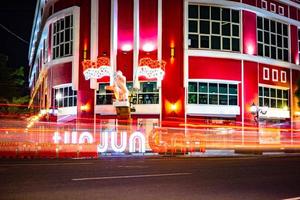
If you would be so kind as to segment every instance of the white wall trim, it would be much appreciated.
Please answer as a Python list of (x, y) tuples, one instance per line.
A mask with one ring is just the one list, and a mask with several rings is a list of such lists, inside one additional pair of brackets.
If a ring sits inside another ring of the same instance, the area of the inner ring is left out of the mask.
[(157, 56), (158, 60), (161, 60), (162, 58), (162, 0), (158, 0), (158, 25), (157, 30), (158, 34), (157, 39)]
[(263, 80), (270, 80), (270, 71), (268, 67), (263, 67)]
[[(111, 26), (110, 31), (111, 29), (110, 36), (110, 59), (112, 70), (112, 76), (116, 70), (116, 65), (117, 47), (118, 29), (118, 0), (111, 0)], [(114, 78), (110, 77), (110, 83), (112, 86), (113, 79)]]
[[(250, 5), (239, 2), (228, 1), (220, 0), (185, 0), (188, 1), (190, 3), (197, 3), (210, 4), (224, 6), (230, 7), (236, 9), (243, 10), (247, 10), (253, 12), (254, 12), (258, 15), (263, 17), (267, 17), (270, 19), (274, 19), (279, 20), (286, 23), (295, 25), (296, 26), (300, 26), (300, 22), (296, 20), (290, 18), (274, 13), (270, 12), (260, 8)], [(300, 4), (295, 7), (300, 8)], [(282, 0), (280, 1), (284, 1), (286, 0)], [(295, 5), (296, 3), (292, 4)]]
[(240, 81), (229, 80), (217, 79), (188, 79), (188, 82), (204, 82), (215, 83), (219, 83), (223, 84), (221, 83), (232, 84), (238, 84), (242, 82)]
[(133, 33), (134, 37), (133, 46), (134, 44), (133, 51), (133, 80), (134, 82), (138, 81), (137, 72), (138, 67), (139, 51), (139, 45), (140, 41), (139, 32), (139, 0), (134, 0), (133, 12), (134, 16), (134, 27)]
[(73, 12), (73, 52), (72, 71), (72, 89), (74, 90), (78, 90), (79, 68), (80, 63), (81, 63), (79, 59), (80, 51), (79, 45), (80, 41), (80, 8), (78, 7), (75, 8)]
[(273, 85), (259, 83), (258, 86), (259, 87), (265, 87), (279, 89), (285, 90), (289, 90), (291, 88), (281, 86)]
[[(290, 112), (291, 111), (282, 109), (276, 108), (268, 108), (266, 114), (259, 113), (259, 118), (266, 119), (283, 119), (290, 118)], [(260, 108), (262, 109), (261, 106)]]
[(221, 58), (228, 59), (243, 60), (255, 62), (263, 64), (272, 65), (298, 70), (300, 70), (299, 65), (294, 64), (292, 63), (281, 61), (263, 57), (259, 56), (255, 56), (247, 54), (245, 54), (230, 52), (219, 51), (205, 50), (198, 49), (196, 50), (187, 50), (188, 56), (202, 57), (206, 57)]
[(240, 115), (240, 108), (239, 106), (221, 105), (207, 105), (191, 104), (187, 104), (186, 106), (187, 110), (188, 111), (186, 111), (188, 115), (210, 116), (221, 116), (219, 115), (230, 117), (236, 117), (234, 116)]
[(72, 86), (72, 83), (64, 83), (66, 84), (61, 84), (53, 86), (52, 88), (55, 89), (67, 87)]

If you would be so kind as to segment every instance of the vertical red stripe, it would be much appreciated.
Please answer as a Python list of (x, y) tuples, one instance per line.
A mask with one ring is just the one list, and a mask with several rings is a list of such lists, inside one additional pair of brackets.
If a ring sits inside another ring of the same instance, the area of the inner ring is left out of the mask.
[(243, 21), (243, 53), (249, 54), (252, 55), (257, 55), (257, 47), (256, 24), (256, 14), (248, 11), (243, 10), (245, 11), (242, 11)]
[(297, 27), (293, 25), (290, 26), (291, 34), (290, 33), (291, 41), (291, 62), (295, 64), (299, 64), (299, 57), (298, 50), (299, 52), (298, 45), (298, 32), (297, 34), (298, 30)]
[[(165, 76), (162, 82), (162, 114), (163, 120), (175, 120), (177, 116), (182, 119), (184, 118), (184, 94), (183, 79), (184, 75), (183, 66), (183, 7), (184, 1), (180, 0), (163, 0), (162, 3), (162, 59), (167, 62), (165, 72)], [(176, 112), (170, 112), (169, 103), (174, 104), (176, 103), (177, 107)], [(175, 48), (175, 55), (173, 59), (170, 55), (171, 46)]]
[[(153, 59), (157, 59), (157, 45), (158, 29), (157, 31), (158, 25), (158, 0), (140, 0), (139, 3), (139, 28), (140, 46), (139, 57), (141, 58), (145, 57), (149, 57)], [(153, 47), (153, 50), (150, 49)], [(147, 50), (151, 50), (152, 51), (147, 51)]]
[[(118, 42), (117, 63), (117, 70), (120, 70), (127, 79), (127, 81), (132, 81), (133, 79), (133, 27), (134, 27), (133, 23), (134, 19), (133, 12), (133, 5), (134, 1), (132, 0), (119, 0), (118, 3)], [(127, 48), (129, 47), (128, 51), (123, 51), (125, 47), (126, 48)]]

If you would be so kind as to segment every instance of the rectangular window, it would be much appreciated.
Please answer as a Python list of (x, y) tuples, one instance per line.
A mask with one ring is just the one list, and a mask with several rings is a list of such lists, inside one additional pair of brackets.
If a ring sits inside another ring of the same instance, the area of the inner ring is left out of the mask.
[(273, 87), (269, 87), (259, 86), (259, 106), (265, 106), (273, 108), (284, 109), (286, 109), (287, 108), (289, 104), (289, 100), (288, 89), (281, 89)]
[(269, 80), (269, 68), (264, 67), (263, 70), (263, 80)]
[(64, 87), (54, 88), (54, 91), (55, 105), (57, 108), (62, 107), (68, 107), (77, 106), (77, 91), (73, 90), (72, 87), (73, 86), (62, 86)]
[(53, 23), (53, 52), (52, 56), (54, 60), (55, 59), (70, 56), (72, 55), (73, 43), (73, 16), (69, 15)]
[(240, 11), (231, 9), (211, 6), (207, 6), (195, 4), (190, 4), (188, 7), (188, 44), (189, 48), (196, 49), (209, 49), (218, 50), (231, 51), (240, 52)]
[(276, 5), (274, 3), (270, 3), (270, 11), (276, 13)]
[(220, 83), (198, 82), (190, 81), (188, 85), (188, 104), (199, 104), (204, 105), (202, 104), (217, 105), (238, 105), (238, 95), (237, 84)]
[(271, 20), (257, 16), (257, 32), (258, 38), (257, 36), (258, 48), (258, 55), (261, 56), (267, 57), (280, 60), (287, 61), (289, 60), (288, 51), (288, 25), (283, 23), (272, 20)]
[(107, 89), (105, 87), (110, 85), (107, 83), (100, 83), (97, 91), (96, 92), (96, 105), (111, 105), (113, 102), (113, 92), (109, 90), (105, 90)]
[[(126, 84), (129, 91), (129, 99), (130, 103), (135, 104), (159, 104), (159, 91), (157, 88), (157, 83), (155, 82), (141, 82), (140, 85), (140, 90), (133, 90), (133, 84), (134, 83), (130, 82)], [(114, 96), (113, 91), (107, 90), (104, 88), (110, 84), (106, 83), (99, 83), (99, 88), (96, 94), (96, 105), (110, 105), (112, 104), (115, 97)], [(194, 89), (195, 91), (198, 89), (191, 86), (191, 90)]]
[(278, 6), (278, 12), (280, 15), (284, 15), (284, 7), (282, 6)]
[(272, 81), (276, 81), (277, 83), (278, 79), (278, 70), (272, 69)]
[(285, 71), (281, 71), (281, 81), (282, 83), (286, 83), (287, 79), (286, 81), (286, 72)]
[(266, 5), (268, 5), (266, 0), (262, 0), (261, 3), (261, 8), (266, 9), (264, 10), (268, 10), (268, 6)]

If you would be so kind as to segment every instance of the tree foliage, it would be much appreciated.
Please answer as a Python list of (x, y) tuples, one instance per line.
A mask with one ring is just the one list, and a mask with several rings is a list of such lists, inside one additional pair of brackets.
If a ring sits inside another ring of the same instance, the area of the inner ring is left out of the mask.
[(7, 66), (7, 57), (0, 55), (0, 105), (1, 103), (0, 110), (0, 115), (23, 114), (28, 112), (27, 106), (29, 101), (28, 91), (25, 80), (25, 76), (24, 67), (22, 66), (18, 68), (11, 68)]

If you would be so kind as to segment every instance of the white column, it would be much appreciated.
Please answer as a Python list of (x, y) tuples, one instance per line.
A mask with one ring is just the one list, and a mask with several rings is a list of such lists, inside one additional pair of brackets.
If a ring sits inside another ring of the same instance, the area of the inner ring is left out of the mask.
[(138, 68), (139, 48), (139, 41), (140, 43), (139, 36), (139, 0), (134, 0), (134, 6), (133, 10), (134, 16), (134, 39), (133, 56), (133, 79), (134, 83), (133, 84), (134, 88), (140, 89), (139, 88), (139, 84), (137, 72)]
[[(97, 59), (98, 55), (98, 28), (99, 10), (99, 0), (91, 0), (91, 34), (90, 39), (91, 37), (90, 48), (90, 58), (93, 62), (94, 61)], [(91, 78), (90, 81), (90, 88), (93, 89), (97, 89), (98, 87), (97, 83), (97, 79), (93, 78)]]
[(118, 0), (111, 0), (111, 25), (110, 46), (111, 50), (110, 51), (110, 62), (112, 69), (112, 73), (110, 79), (110, 85), (114, 84), (113, 83), (113, 75), (116, 70), (116, 65), (117, 47), (117, 40), (118, 20)]

